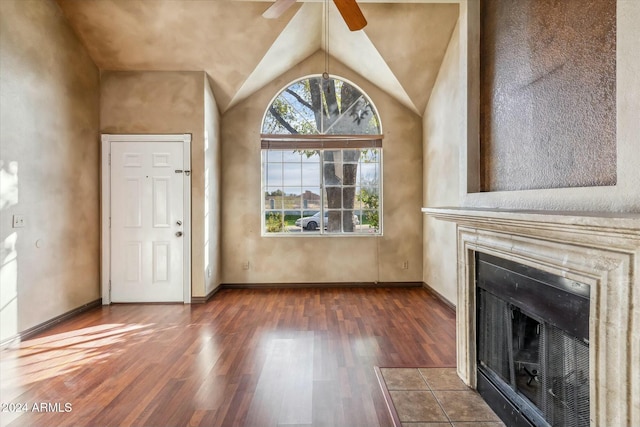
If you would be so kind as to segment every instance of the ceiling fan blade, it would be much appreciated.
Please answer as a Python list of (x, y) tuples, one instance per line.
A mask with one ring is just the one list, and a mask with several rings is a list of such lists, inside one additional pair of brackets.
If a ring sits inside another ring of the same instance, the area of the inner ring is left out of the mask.
[(355, 31), (363, 29), (367, 24), (367, 22), (360, 8), (356, 2), (356, 0), (334, 0), (334, 2), (339, 11), (347, 25), (351, 31)]
[(277, 0), (261, 15), (265, 18), (270, 19), (277, 19), (288, 9), (297, 1), (295, 0)]

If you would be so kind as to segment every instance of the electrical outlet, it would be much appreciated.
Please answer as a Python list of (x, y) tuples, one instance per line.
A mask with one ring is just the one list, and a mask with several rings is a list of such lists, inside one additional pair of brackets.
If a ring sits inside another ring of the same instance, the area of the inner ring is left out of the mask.
[(404, 261), (402, 265), (402, 269), (406, 269), (405, 270), (409, 269), (409, 263), (408, 261)]
[(20, 228), (25, 227), (25, 220), (23, 215), (13, 215), (13, 219), (12, 226), (14, 228)]
[(245, 261), (242, 265), (242, 269), (245, 270), (249, 270), (250, 266), (250, 265), (249, 261)]
[(210, 278), (212, 273), (211, 271), (211, 267), (207, 267), (207, 277)]

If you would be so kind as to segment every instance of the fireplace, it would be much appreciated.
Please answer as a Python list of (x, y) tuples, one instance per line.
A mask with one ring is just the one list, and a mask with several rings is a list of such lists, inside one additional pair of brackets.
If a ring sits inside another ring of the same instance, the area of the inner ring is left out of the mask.
[(544, 426), (589, 427), (589, 286), (514, 262), (478, 252), (476, 256), (476, 303), (478, 391), (508, 426)]
[[(588, 407), (589, 426), (640, 426), (640, 282), (640, 215), (619, 213), (520, 211), (494, 209), (444, 208), (423, 208), (424, 213), (434, 218), (455, 223), (451, 236), (457, 240), (457, 373), (469, 387), (481, 389), (489, 374), (484, 375), (478, 365), (492, 365), (485, 360), (493, 356), (478, 348), (478, 338), (484, 326), (477, 316), (477, 306), (484, 302), (476, 272), (479, 267), (476, 258), (480, 253), (511, 262), (529, 272), (538, 271), (546, 278), (554, 276), (570, 287), (551, 285), (552, 290), (564, 289), (582, 305), (581, 313), (588, 313), (588, 328), (583, 322), (548, 322), (561, 331), (548, 333), (542, 322), (546, 317), (533, 310), (534, 303), (521, 304), (506, 297), (507, 304), (490, 306), (489, 310), (508, 312), (495, 315), (503, 318), (503, 340), (514, 340), (514, 329), (517, 343), (511, 353), (514, 363), (508, 363), (509, 351), (494, 351), (507, 360), (506, 367), (496, 369), (516, 395), (534, 406), (519, 411), (534, 411), (532, 419), (546, 411), (535, 404), (553, 393), (563, 402), (573, 401)], [(541, 353), (545, 354), (547, 347), (562, 349), (559, 358), (568, 363), (558, 372), (549, 372)], [(588, 367), (580, 366), (578, 362), (568, 362), (586, 351), (588, 355)], [(530, 381), (529, 386), (545, 383), (531, 390), (517, 386)], [(519, 284), (515, 293), (518, 298), (526, 294)], [(558, 377), (565, 377), (564, 388), (558, 388)], [(499, 289), (498, 296), (503, 300), (507, 290)], [(547, 379), (541, 378), (541, 370), (546, 369)], [(587, 409), (571, 409), (583, 415)], [(589, 383), (587, 401), (584, 384)], [(586, 423), (580, 414), (577, 423)], [(528, 425), (509, 422), (510, 426)], [(492, 385), (495, 393), (504, 393)], [(516, 378), (515, 390), (511, 378)], [(572, 329), (573, 323), (581, 325)], [(551, 334), (551, 342), (545, 340)]]

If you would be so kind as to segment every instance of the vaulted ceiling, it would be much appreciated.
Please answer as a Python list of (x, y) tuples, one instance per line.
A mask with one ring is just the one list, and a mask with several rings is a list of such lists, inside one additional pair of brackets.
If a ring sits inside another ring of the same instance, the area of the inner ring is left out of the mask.
[(64, 14), (86, 47), (98, 67), (104, 70), (136, 70), (189, 71), (202, 70), (207, 72), (220, 110), (225, 111), (301, 61), (320, 50), (343, 63), (418, 114), (423, 113), (458, 16), (458, 4), (453, 0), (435, 3), (431, 0), (413, 0), (381, 2), (377, 0), (360, 0), (359, 4), (368, 22), (364, 30), (350, 33), (334, 5), (330, 2), (327, 38), (322, 0), (299, 1), (277, 20), (267, 20), (261, 15), (272, 3), (268, 1), (223, 0), (57, 0)]

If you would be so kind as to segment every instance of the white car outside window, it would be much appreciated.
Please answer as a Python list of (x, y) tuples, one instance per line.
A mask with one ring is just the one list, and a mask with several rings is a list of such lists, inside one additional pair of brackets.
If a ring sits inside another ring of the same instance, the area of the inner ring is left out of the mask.
[[(320, 227), (320, 212), (318, 212), (312, 216), (299, 218), (295, 221), (295, 225), (310, 231), (314, 231)], [(359, 221), (358, 217), (354, 213), (353, 217), (353, 221), (355, 225), (359, 225)], [(323, 223), (324, 221), (325, 229), (328, 222), (328, 212), (325, 212), (324, 219)]]

